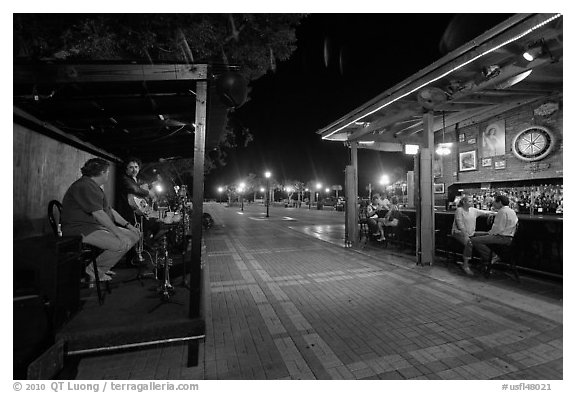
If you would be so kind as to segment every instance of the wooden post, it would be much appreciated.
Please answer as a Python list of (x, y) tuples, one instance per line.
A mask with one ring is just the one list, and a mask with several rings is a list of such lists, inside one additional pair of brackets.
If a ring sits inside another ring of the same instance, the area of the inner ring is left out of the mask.
[(190, 273), (190, 295), (189, 314), (190, 318), (196, 318), (200, 316), (202, 288), (201, 285), (202, 281), (201, 277), (202, 273), (202, 226), (204, 187), (204, 169), (206, 129), (207, 87), (207, 81), (198, 81), (196, 84), (195, 133), (194, 146), (194, 172), (192, 196), (193, 208), (191, 222), (192, 239), (191, 244), (191, 262), (188, 270)]
[(345, 171), (346, 205), (346, 219), (345, 223), (347, 238), (346, 240), (354, 246), (359, 245), (358, 230), (358, 211), (357, 202), (358, 190), (357, 161), (357, 150), (358, 142), (351, 142), (350, 145), (351, 161), (351, 165), (347, 166)]
[(419, 192), (420, 200), (420, 226), (419, 230), (420, 234), (420, 263), (432, 265), (434, 260), (435, 246), (434, 200), (433, 197), (433, 165), (434, 143), (433, 116), (433, 112), (428, 112), (423, 115), (423, 123), (424, 131), (423, 146), (420, 152)]

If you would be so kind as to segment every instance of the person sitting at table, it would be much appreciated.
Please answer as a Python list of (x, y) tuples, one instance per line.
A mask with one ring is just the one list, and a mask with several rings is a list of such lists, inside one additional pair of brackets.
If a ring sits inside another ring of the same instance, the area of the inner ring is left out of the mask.
[(379, 218), (380, 212), (378, 203), (379, 203), (379, 195), (374, 195), (371, 202), (367, 207), (367, 217), (370, 230), (377, 229), (377, 235), (380, 235), (378, 239), (375, 239), (379, 242), (386, 240), (384, 232), (383, 218)]
[(458, 241), (464, 245), (463, 258), (463, 263), (462, 267), (465, 273), (469, 275), (473, 275), (473, 273), (469, 266), (469, 262), (472, 256), (473, 247), (470, 239), (476, 236), (488, 235), (488, 232), (476, 231), (476, 219), (480, 216), (497, 214), (494, 212), (482, 210), (472, 207), (468, 196), (463, 196), (460, 200), (457, 207), (451, 232), (452, 236)]
[(481, 256), (483, 263), (496, 263), (500, 258), (495, 254), (490, 262), (488, 260), (491, 250), (489, 245), (502, 245), (509, 246), (515, 234), (518, 219), (516, 213), (509, 206), (509, 198), (504, 195), (497, 195), (494, 199), (493, 208), (497, 210), (492, 227), (485, 236), (471, 239), (472, 244)]
[[(67, 190), (62, 201), (62, 210), (61, 221), (63, 236), (81, 236), (83, 243), (89, 244), (104, 250), (96, 259), (100, 281), (107, 281), (111, 279), (109, 271), (122, 257), (125, 253), (137, 243), (140, 237), (139, 230), (124, 218), (110, 206), (102, 187), (108, 182), (110, 163), (104, 159), (92, 158), (86, 162), (81, 169), (82, 177), (74, 182)], [(92, 263), (86, 269), (86, 273), (93, 282), (95, 276)]]
[(384, 196), (379, 196), (379, 204), (380, 210), (385, 211), (386, 213), (390, 210), (391, 204), (391, 203), (386, 194), (382, 195)]
[(398, 214), (399, 212), (398, 201), (396, 197), (392, 197), (391, 202), (390, 200), (389, 208), (383, 219), (383, 225), (385, 226), (394, 227), (398, 226)]

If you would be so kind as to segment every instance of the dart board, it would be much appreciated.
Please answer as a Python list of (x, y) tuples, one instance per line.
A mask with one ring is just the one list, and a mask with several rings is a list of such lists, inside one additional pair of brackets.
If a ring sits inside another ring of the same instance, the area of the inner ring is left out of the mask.
[(524, 129), (515, 136), (512, 143), (512, 150), (516, 157), (524, 161), (535, 161), (540, 160), (549, 155), (553, 148), (555, 143), (555, 137), (547, 128), (540, 126), (531, 126)]

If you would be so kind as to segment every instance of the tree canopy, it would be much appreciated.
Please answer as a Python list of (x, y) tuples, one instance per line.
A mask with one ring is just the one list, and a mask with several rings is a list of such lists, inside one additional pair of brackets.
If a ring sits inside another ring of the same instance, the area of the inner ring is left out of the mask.
[(172, 62), (222, 64), (240, 65), (240, 72), (249, 80), (253, 80), (276, 68), (276, 62), (288, 59), (296, 47), (295, 29), (303, 18), (303, 14), (14, 14), (14, 57), (34, 59), (113, 60), (156, 62)]
[[(111, 61), (138, 62), (151, 64), (168, 62), (185, 63), (205, 63), (215, 65), (232, 66), (250, 82), (276, 69), (276, 62), (287, 60), (296, 48), (296, 28), (303, 18), (304, 14), (14, 14), (14, 59), (34, 61), (41, 60), (64, 61)], [(253, 139), (250, 131), (237, 120), (232, 109), (228, 115), (226, 131), (222, 136), (218, 148), (209, 152), (206, 157), (206, 171), (225, 165), (226, 151), (248, 143)], [(171, 177), (187, 178), (192, 175), (192, 160), (182, 160), (164, 165), (157, 163)]]

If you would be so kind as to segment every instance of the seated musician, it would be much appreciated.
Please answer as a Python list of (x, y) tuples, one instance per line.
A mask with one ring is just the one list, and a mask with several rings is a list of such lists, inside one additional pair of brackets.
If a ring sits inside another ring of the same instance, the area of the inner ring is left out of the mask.
[[(106, 281), (111, 279), (109, 273), (111, 268), (121, 259), (124, 254), (138, 242), (140, 235), (139, 230), (123, 217), (109, 205), (103, 187), (108, 181), (110, 163), (103, 159), (94, 158), (87, 161), (81, 169), (82, 177), (71, 185), (63, 197), (61, 223), (63, 236), (81, 236), (83, 243), (93, 245), (104, 250), (97, 258), (100, 281)], [(86, 272), (93, 281), (95, 277), (92, 263), (86, 268)]]

